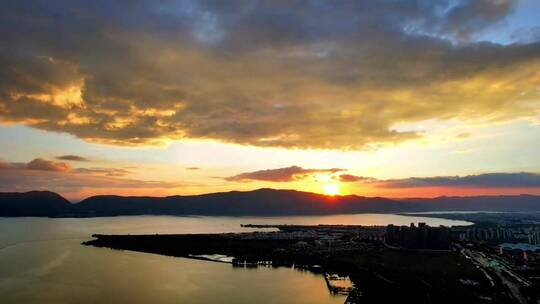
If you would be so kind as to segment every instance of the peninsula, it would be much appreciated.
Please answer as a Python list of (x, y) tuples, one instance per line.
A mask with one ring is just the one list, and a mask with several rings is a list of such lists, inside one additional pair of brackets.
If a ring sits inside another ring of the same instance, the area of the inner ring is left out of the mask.
[(323, 274), (331, 293), (347, 294), (347, 303), (414, 301), (416, 303), (526, 303), (535, 297), (536, 284), (524, 279), (523, 286), (515, 287), (517, 283), (508, 279), (509, 273), (521, 278), (509, 268), (503, 271), (478, 263), (477, 258), (496, 261), (502, 257), (482, 252), (479, 248), (458, 240), (460, 235), (473, 228), (465, 227), (430, 227), (422, 223), (417, 226), (392, 226), (326, 225), (309, 226), (303, 225), (267, 225), (247, 224), (242, 226), (253, 228), (265, 228), (266, 231), (242, 233), (150, 235), (93, 235), (94, 239), (83, 243), (85, 245), (229, 263), (234, 267), (293, 267), (302, 271), (310, 271)]

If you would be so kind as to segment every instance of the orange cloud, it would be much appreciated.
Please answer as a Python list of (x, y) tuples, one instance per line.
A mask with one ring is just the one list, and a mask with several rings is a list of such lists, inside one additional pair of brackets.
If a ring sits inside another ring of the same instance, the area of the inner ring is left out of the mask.
[(61, 162), (56, 162), (48, 160), (41, 158), (37, 158), (33, 160), (26, 164), (26, 168), (32, 170), (54, 171), (62, 172), (66, 172), (72, 170), (72, 168), (69, 164)]
[(130, 172), (123, 169), (115, 168), (74, 168), (64, 163), (49, 161), (41, 158), (37, 158), (26, 164), (10, 163), (0, 162), (0, 191), (17, 191), (48, 190), (66, 194), (71, 198), (83, 198), (85, 193), (121, 193), (125, 194), (134, 193), (162, 193), (169, 192), (174, 189), (188, 185), (182, 182), (173, 182), (142, 180), (123, 177)]
[(258, 181), (281, 182), (289, 182), (304, 178), (309, 175), (317, 173), (334, 173), (342, 171), (345, 171), (345, 169), (334, 168), (326, 169), (305, 169), (301, 167), (297, 166), (292, 166), (283, 168), (262, 170), (250, 172), (243, 173), (229, 177), (224, 178), (225, 180), (230, 181), (241, 182)]

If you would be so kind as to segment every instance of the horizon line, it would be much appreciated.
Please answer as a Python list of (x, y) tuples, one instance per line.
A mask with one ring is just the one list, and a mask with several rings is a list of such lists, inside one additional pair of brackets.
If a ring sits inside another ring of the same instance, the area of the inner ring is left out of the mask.
[(101, 194), (88, 196), (77, 201), (69, 199), (61, 193), (55, 191), (49, 190), (10, 191), (0, 191), (0, 194), (6, 194), (10, 193), (15, 194), (20, 194), (36, 192), (46, 192), (53, 193), (60, 196), (70, 203), (75, 204), (80, 203), (88, 199), (95, 197), (103, 197), (110, 196), (132, 198), (159, 198), (182, 197), (191, 197), (218, 194), (232, 193), (233, 192), (246, 193), (255, 192), (264, 190), (298, 192), (318, 195), (319, 196), (330, 198), (336, 198), (353, 197), (378, 199), (399, 200), (410, 200), (414, 199), (431, 200), (441, 198), (461, 198), (484, 197), (505, 197), (528, 196), (540, 196), (540, 195), (528, 193), (512, 194), (505, 194), (465, 195), (442, 195), (430, 197), (403, 197), (381, 196), (367, 196), (355, 194), (343, 194), (329, 195), (321, 193), (300, 190), (292, 189), (280, 189), (265, 187), (249, 190), (236, 190), (211, 192), (196, 194), (177, 194), (162, 196), (138, 195)]

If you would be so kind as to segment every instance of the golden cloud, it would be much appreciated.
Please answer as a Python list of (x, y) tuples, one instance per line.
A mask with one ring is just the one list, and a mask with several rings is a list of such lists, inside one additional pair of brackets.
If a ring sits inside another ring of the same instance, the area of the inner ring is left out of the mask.
[(240, 174), (224, 178), (224, 179), (228, 181), (243, 182), (258, 181), (281, 182), (288, 182), (297, 180), (302, 179), (310, 175), (318, 173), (334, 173), (338, 172), (345, 171), (345, 169), (336, 168), (322, 169), (308, 169), (297, 166), (291, 166), (282, 168), (261, 170), (249, 172), (240, 173)]
[[(465, 122), (491, 122), (527, 118), (535, 121), (540, 113), (540, 42), (504, 45), (470, 40), (473, 34), (499, 22), (513, 10), (513, 1), (463, 1), (439, 16), (445, 1), (430, 1), (424, 4), (377, 1), (372, 3), (326, 4), (330, 9), (311, 2), (295, 6), (287, 2), (274, 2), (246, 7), (232, 0), (228, 9), (212, 1), (199, 3), (187, 11), (175, 5), (176, 16), (163, 4), (149, 3), (128, 7), (108, 2), (94, 6), (73, 0), (67, 7), (50, 6), (60, 17), (56, 19), (44, 18), (39, 10), (4, 7), (2, 16), (17, 32), (2, 31), (0, 38), (9, 48), (1, 48), (0, 122), (25, 124), (40, 129), (70, 133), (87, 141), (121, 145), (157, 145), (180, 139), (209, 139), (248, 145), (294, 148), (359, 149), (418, 138), (421, 133), (397, 130), (397, 125), (431, 119), (456, 119)], [(214, 15), (215, 24), (199, 23), (202, 15)], [(114, 18), (115, 14), (134, 17), (130, 18)], [(85, 11), (80, 16), (72, 11)]]
[(57, 162), (48, 160), (41, 158), (36, 158), (26, 164), (26, 168), (32, 170), (52, 171), (63, 172), (71, 171), (73, 169), (72, 168), (69, 164), (61, 162)]

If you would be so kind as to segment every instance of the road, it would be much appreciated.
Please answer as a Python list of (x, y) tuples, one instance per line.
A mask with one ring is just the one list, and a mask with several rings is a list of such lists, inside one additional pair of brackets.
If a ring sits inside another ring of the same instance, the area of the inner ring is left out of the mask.
[[(497, 259), (487, 257), (483, 253), (475, 251), (468, 249), (463, 249), (461, 252), (466, 258), (471, 259), (479, 266), (483, 268), (491, 270), (494, 273), (500, 278), (504, 285), (506, 285), (509, 289), (514, 298), (521, 304), (528, 304), (525, 298), (522, 294), (520, 290), (520, 286), (530, 286), (529, 282), (514, 272), (509, 266), (509, 265)], [(492, 286), (494, 285), (491, 277), (484, 271), (486, 275), (491, 282)], [(517, 281), (509, 280), (509, 276)]]

